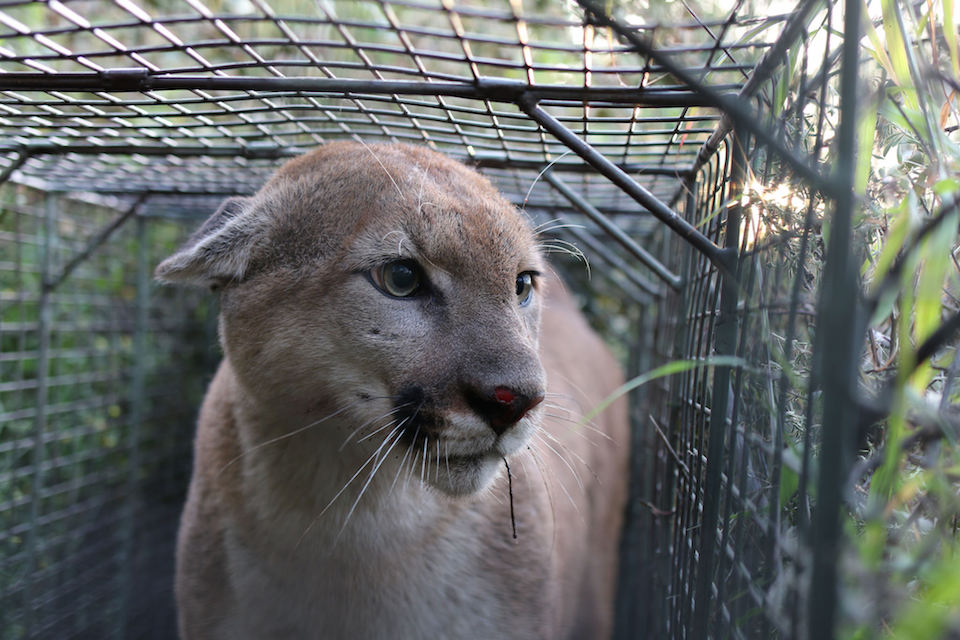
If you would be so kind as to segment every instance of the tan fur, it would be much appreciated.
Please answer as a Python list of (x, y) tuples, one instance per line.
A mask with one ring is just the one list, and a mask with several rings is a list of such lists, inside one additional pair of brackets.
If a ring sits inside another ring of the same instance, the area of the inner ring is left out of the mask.
[[(180, 251), (157, 267), (160, 280), (216, 286), (221, 290), (221, 339), (225, 355), (200, 412), (193, 477), (178, 539), (176, 588), (182, 637), (188, 640), (223, 638), (604, 638), (611, 630), (618, 540), (626, 489), (627, 419), (619, 401), (586, 426), (579, 419), (622, 382), (616, 362), (588, 327), (559, 281), (539, 277), (531, 304), (519, 306), (515, 278), (524, 271), (548, 272), (526, 219), (499, 195), (484, 177), (432, 151), (403, 145), (367, 146), (336, 142), (284, 165), (255, 197), (228, 201)], [(500, 384), (548, 397), (500, 436), (472, 410), (462, 391), (469, 386), (488, 389)], [(367, 277), (368, 271), (399, 257), (417, 260), (436, 294), (415, 299), (390, 298)], [(399, 428), (399, 397), (419, 398), (416, 435)], [(512, 537), (504, 454), (512, 470), (517, 538)]]

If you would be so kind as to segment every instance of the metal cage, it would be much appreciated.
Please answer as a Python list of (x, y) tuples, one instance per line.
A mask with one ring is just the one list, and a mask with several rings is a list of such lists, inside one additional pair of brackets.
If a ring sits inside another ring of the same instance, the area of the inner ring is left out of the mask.
[[(0, 1), (0, 367), (0, 634), (4, 638), (171, 637), (172, 543), (189, 468), (191, 430), (201, 391), (215, 361), (215, 310), (206, 296), (154, 287), (151, 267), (226, 196), (254, 192), (279, 162), (330, 140), (401, 141), (429, 146), (477, 167), (538, 224), (561, 219), (549, 234), (581, 248), (593, 264), (592, 278), (568, 264), (565, 269), (594, 320), (616, 347), (634, 378), (631, 498), (623, 544), (617, 622), (617, 637), (706, 638), (829, 637), (837, 618), (840, 491), (855, 450), (848, 443), (857, 405), (852, 370), (861, 342), (850, 242), (860, 3), (739, 1), (696, 9), (685, 3), (572, 2), (451, 0), (113, 0)], [(829, 247), (812, 231), (828, 216), (833, 228)], [(828, 147), (835, 152), (835, 168), (818, 162)], [(784, 202), (770, 196), (783, 184), (792, 190)], [(814, 366), (827, 353), (831, 367)]]

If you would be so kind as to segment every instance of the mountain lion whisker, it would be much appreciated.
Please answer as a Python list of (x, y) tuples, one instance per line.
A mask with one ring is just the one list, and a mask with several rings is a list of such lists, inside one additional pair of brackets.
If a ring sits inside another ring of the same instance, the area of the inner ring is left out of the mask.
[(410, 453), (413, 448), (413, 444), (411, 443), (405, 447), (405, 451), (403, 456), (398, 466), (397, 471), (391, 484), (389, 491), (391, 495), (396, 484), (398, 479), (402, 472), (406, 461)]
[[(345, 517), (343, 524), (334, 541), (334, 545), (339, 540), (357, 506), (377, 472), (388, 457), (393, 448), (401, 439), (402, 434), (398, 434), (387, 449), (375, 464), (368, 477)], [(400, 432), (402, 427), (398, 426), (384, 439), (384, 444), (393, 437), (394, 434)], [(383, 448), (383, 444), (378, 450), (378, 455), (381, 448)]]
[(580, 490), (584, 492), (584, 485), (579, 475), (567, 459), (548, 442), (541, 430), (539, 430), (535, 433), (534, 437), (538, 439), (563, 462), (575, 480)]
[[(367, 440), (389, 427), (389, 423), (378, 427), (376, 429), (357, 440), (358, 444)], [(408, 403), (405, 405), (401, 405), (393, 409), (386, 414), (380, 416), (374, 420), (374, 422), (397, 412), (405, 406), (408, 406), (413, 403)], [(370, 421), (356, 430), (355, 433), (366, 426), (370, 424)], [(409, 416), (400, 423), (403, 424), (409, 421)]]
[[(550, 548), (551, 554), (556, 544), (558, 532), (556, 510), (553, 493), (538, 455), (529, 447), (526, 448), (530, 451), (530, 457), (536, 469), (548, 501), (549, 510), (551, 518), (550, 524), (551, 540), (551, 546)], [(525, 477), (527, 477), (526, 468), (526, 464), (524, 458), (520, 458)]]
[[(556, 483), (568, 500), (578, 516), (582, 517), (579, 505), (575, 501), (563, 482), (558, 476), (554, 476)], [(533, 458), (537, 461), (539, 465), (544, 466), (545, 463), (540, 454), (535, 450), (531, 450)]]
[(375, 459), (390, 435), (389, 433), (381, 445), (363, 462), (357, 470), (347, 481), (311, 522), (301, 535), (297, 543), (297, 547), (317, 521), (325, 514), (334, 503), (344, 492), (360, 474), (366, 467), (369, 463)]
[(334, 417), (354, 407), (362, 402), (358, 400), (348, 405), (337, 410), (321, 419), (313, 421), (305, 426), (284, 434), (259, 443), (253, 446), (230, 460), (222, 466), (218, 473), (218, 475), (223, 473), (226, 469), (245, 456), (255, 451), (267, 446), (290, 438), (313, 428), (329, 419)]
[(422, 462), (420, 478), (421, 482), (425, 481), (424, 480), (424, 474), (427, 462), (427, 443), (428, 441), (425, 435), (423, 442), (423, 458)]
[[(365, 428), (384, 418), (388, 417), (411, 403), (408, 403), (404, 405), (400, 405), (381, 415), (366, 421), (350, 433), (341, 444), (337, 451), (342, 451), (353, 437)], [(374, 431), (358, 440), (357, 443), (363, 442), (389, 426), (389, 423), (379, 427)]]
[(591, 467), (583, 457), (578, 453), (570, 448), (559, 439), (548, 431), (541, 428), (538, 432), (541, 436), (550, 440), (555, 444), (566, 454), (573, 457), (575, 459), (587, 469), (594, 478), (599, 481), (599, 476)]
[(596, 439), (592, 438), (587, 432), (590, 429), (581, 429), (580, 426), (582, 426), (579, 421), (568, 418), (548, 411), (544, 411), (544, 416), (548, 418), (566, 423), (562, 425), (567, 433), (571, 432), (582, 439), (593, 447), (598, 447), (603, 444)]

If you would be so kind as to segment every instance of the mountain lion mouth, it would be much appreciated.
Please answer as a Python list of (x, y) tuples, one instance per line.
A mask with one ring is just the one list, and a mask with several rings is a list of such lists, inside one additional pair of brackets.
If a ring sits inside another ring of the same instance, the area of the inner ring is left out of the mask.
[(451, 496), (465, 496), (475, 494), (480, 491), (489, 484), (499, 468), (502, 459), (501, 455), (495, 452), (464, 455), (450, 455), (437, 460), (437, 474), (428, 474), (423, 479), (426, 484)]
[(455, 413), (441, 412), (433, 407), (427, 408), (422, 395), (407, 393), (398, 404), (397, 417), (403, 424), (399, 440), (406, 445), (414, 474), (419, 467), (421, 482), (452, 497), (474, 495), (489, 485), (500, 467), (503, 458), (512, 454), (526, 441), (526, 429), (515, 427), (502, 436), (497, 434), (477, 416), (470, 413)]
[(399, 418), (402, 423), (400, 441), (415, 451), (425, 451), (439, 459), (441, 465), (454, 463), (466, 465), (475, 464), (491, 459), (496, 460), (513, 454), (526, 442), (534, 427), (525, 419), (503, 434), (497, 434), (479, 419), (470, 414), (455, 414), (446, 416), (440, 413), (419, 411)]

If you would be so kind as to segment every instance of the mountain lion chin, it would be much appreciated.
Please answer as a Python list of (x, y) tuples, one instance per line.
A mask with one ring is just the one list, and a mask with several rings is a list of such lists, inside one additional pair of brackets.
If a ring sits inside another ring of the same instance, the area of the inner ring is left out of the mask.
[(424, 482), (429, 486), (445, 494), (456, 497), (462, 497), (474, 495), (489, 487), (497, 472), (504, 464), (502, 455), (493, 452), (471, 456), (451, 456), (442, 460), (436, 473), (424, 478)]

